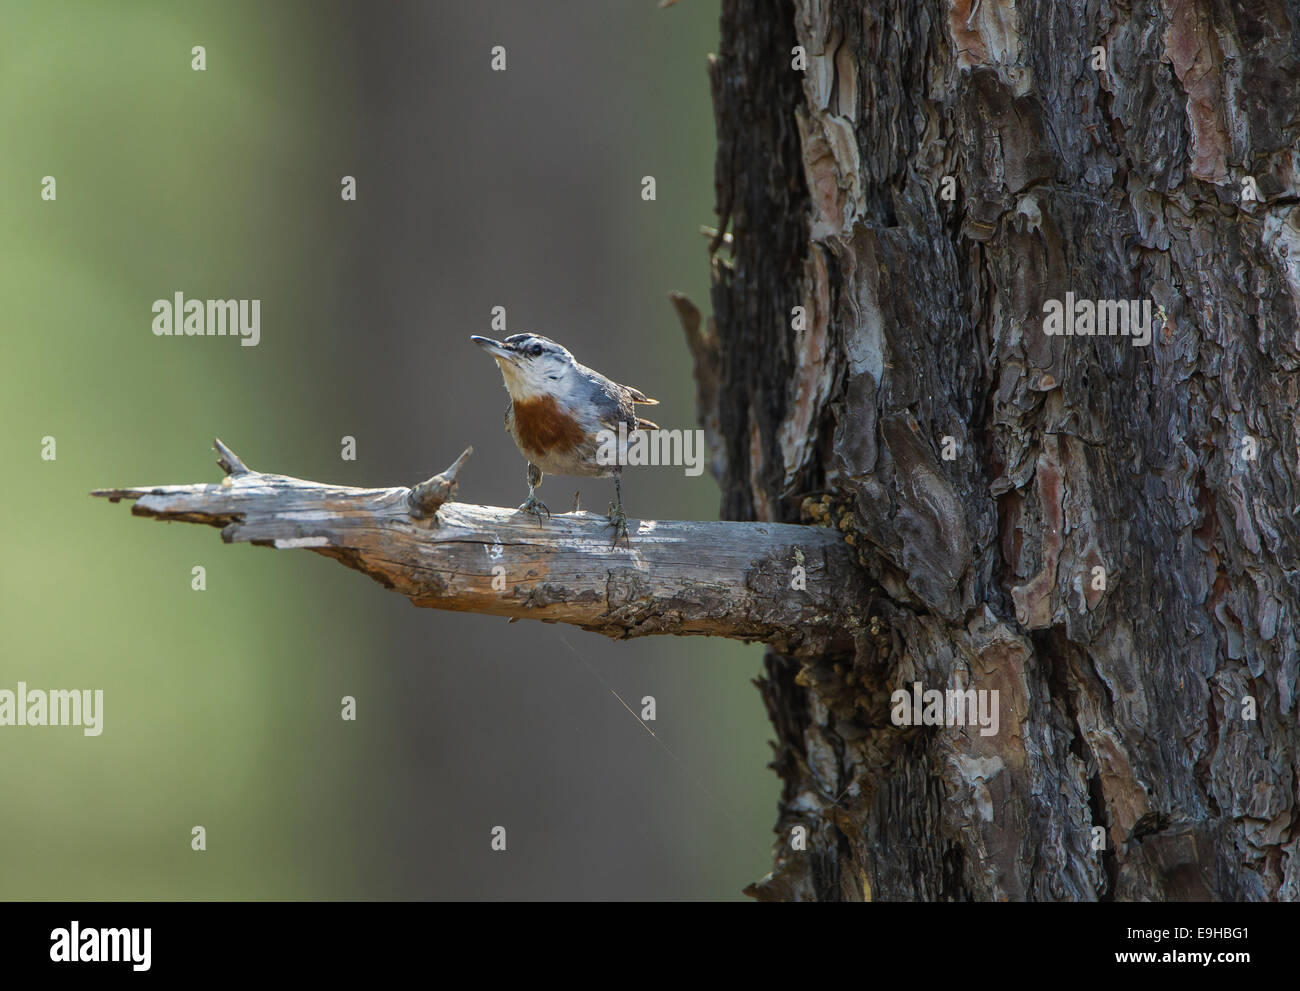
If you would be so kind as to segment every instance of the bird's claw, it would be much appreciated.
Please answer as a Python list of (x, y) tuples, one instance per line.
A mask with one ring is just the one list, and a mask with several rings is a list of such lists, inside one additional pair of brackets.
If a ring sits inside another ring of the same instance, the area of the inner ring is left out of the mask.
[(534, 496), (530, 495), (518, 508), (518, 511), (536, 516), (540, 527), (543, 515), (548, 519), (552, 516), (547, 506)]
[(611, 549), (615, 548), (621, 536), (630, 550), (630, 538), (626, 515), (621, 505), (616, 506), (611, 502), (607, 518), (607, 526), (614, 527), (614, 536), (611, 545)]

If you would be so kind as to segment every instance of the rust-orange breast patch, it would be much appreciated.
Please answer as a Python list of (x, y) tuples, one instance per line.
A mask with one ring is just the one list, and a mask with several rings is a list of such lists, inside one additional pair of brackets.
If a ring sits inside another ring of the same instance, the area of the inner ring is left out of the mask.
[(535, 399), (514, 402), (514, 419), (516, 436), (521, 447), (541, 454), (564, 453), (574, 450), (588, 439), (577, 421), (559, 406), (552, 396), (543, 396)]

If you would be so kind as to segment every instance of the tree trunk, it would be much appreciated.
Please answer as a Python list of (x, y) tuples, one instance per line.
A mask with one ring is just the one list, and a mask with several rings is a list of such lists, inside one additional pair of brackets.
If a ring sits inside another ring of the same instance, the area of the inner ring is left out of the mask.
[[(1136, 0), (1130, 5), (1072, 0), (723, 0), (721, 51), (711, 66), (719, 138), (716, 183), (721, 232), (714, 243), (715, 367), (703, 370), (724, 444), (725, 519), (828, 522), (843, 529), (872, 582), (848, 649), (797, 661), (770, 651), (762, 688), (778, 736), (774, 766), (783, 779), (774, 873), (750, 889), (760, 899), (1292, 899), (1300, 895), (1296, 830), (1300, 567), (1297, 407), (1300, 390), (1300, 155), (1300, 10), (1283, 0)], [(1151, 336), (1050, 336), (1045, 303), (1074, 300), (1151, 300)], [(997, 691), (997, 733), (968, 725), (908, 725), (916, 711), (893, 696), (919, 689)]]

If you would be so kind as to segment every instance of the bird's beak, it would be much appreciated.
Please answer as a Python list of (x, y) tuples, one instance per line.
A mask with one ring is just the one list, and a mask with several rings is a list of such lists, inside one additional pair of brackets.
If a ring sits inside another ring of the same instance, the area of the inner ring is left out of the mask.
[(503, 359), (513, 362), (517, 360), (517, 354), (509, 346), (490, 338), (474, 335), (469, 339), (498, 359)]

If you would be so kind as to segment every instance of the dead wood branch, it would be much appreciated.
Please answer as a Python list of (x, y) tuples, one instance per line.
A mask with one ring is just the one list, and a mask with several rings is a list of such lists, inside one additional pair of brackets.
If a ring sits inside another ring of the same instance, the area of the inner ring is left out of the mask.
[(718, 636), (767, 642), (797, 653), (850, 649), (865, 596), (864, 581), (839, 533), (826, 528), (767, 523), (633, 521), (631, 546), (612, 548), (604, 518), (587, 512), (557, 515), (543, 524), (512, 509), (448, 502), (470, 449), (442, 474), (412, 488), (359, 489), (252, 471), (218, 439), (219, 464), (227, 473), (220, 483), (116, 488), (92, 492), (111, 501), (134, 500), (133, 515), (222, 527), (222, 540), (283, 549), (304, 548), (332, 557), (408, 597), (415, 605), (571, 624), (616, 638), (661, 634)]

